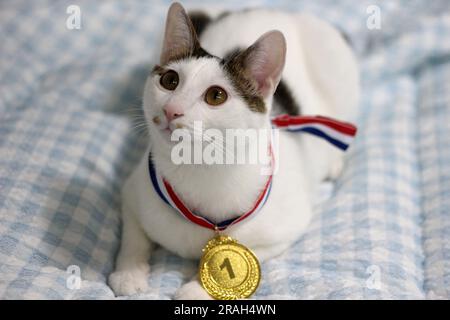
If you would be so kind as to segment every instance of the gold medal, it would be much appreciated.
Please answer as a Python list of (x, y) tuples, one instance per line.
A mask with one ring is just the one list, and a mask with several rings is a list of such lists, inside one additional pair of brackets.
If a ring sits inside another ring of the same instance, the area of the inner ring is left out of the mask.
[(253, 294), (259, 285), (260, 279), (260, 266), (256, 257), (252, 251), (228, 236), (219, 235), (209, 241), (203, 250), (203, 255), (200, 262), (199, 273), (200, 282), (205, 290), (215, 299), (230, 300), (247, 298)]

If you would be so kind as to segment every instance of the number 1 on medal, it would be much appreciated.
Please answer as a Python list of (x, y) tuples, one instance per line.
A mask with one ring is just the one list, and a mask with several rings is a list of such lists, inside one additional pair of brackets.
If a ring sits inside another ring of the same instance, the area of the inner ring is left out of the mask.
[(225, 258), (223, 263), (220, 266), (220, 270), (224, 270), (222, 269), (226, 268), (229, 275), (231, 279), (235, 278), (235, 275), (230, 262), (229, 258)]

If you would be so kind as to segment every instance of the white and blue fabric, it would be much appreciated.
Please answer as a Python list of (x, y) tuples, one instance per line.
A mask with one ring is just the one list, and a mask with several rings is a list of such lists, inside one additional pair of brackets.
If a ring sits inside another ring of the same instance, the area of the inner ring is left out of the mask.
[[(145, 150), (145, 133), (136, 128), (135, 117), (143, 117), (140, 110), (142, 86), (156, 58), (169, 1), (6, 1), (0, 2), (0, 299), (115, 299), (106, 279), (113, 267), (120, 240), (120, 187)], [(263, 6), (313, 13), (331, 22), (347, 35), (361, 63), (362, 95), (357, 137), (347, 152), (345, 171), (329, 190), (329, 194), (316, 208), (317, 213), (305, 235), (283, 255), (262, 264), (262, 282), (253, 299), (450, 299), (450, 40), (450, 3), (446, 1), (381, 1), (243, 1), (232, 0), (220, 5), (223, 9)], [(148, 293), (119, 299), (172, 299), (176, 291), (195, 274), (198, 262), (183, 259), (159, 247), (152, 255)], [(183, 1), (186, 8), (218, 7), (217, 1)], [(79, 30), (68, 19), (74, 11), (67, 8), (72, 5), (78, 6), (81, 14)], [(379, 12), (379, 25), (372, 19)]]

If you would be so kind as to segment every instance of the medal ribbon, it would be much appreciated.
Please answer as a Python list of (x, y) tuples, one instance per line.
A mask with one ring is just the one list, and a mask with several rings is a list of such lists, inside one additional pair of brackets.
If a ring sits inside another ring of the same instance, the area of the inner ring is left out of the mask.
[[(322, 138), (326, 140), (335, 146), (343, 150), (347, 150), (355, 135), (357, 130), (355, 126), (349, 123), (342, 122), (334, 119), (320, 116), (300, 116), (280, 115), (271, 119), (273, 128), (281, 129), (293, 132), (306, 132)], [(156, 170), (149, 154), (149, 170), (151, 181), (155, 190), (162, 200), (175, 209), (184, 217), (188, 220), (200, 226), (217, 231), (222, 231), (231, 226), (243, 220), (252, 214), (258, 212), (264, 205), (269, 195), (272, 183), (272, 175), (270, 175), (263, 189), (260, 193), (255, 203), (251, 209), (240, 216), (216, 223), (191, 211), (176, 194), (169, 182), (162, 177)], [(272, 168), (274, 164), (274, 158), (272, 148), (269, 149), (272, 157)]]
[[(149, 154), (149, 172), (152, 183), (157, 193), (161, 198), (162, 200), (175, 209), (184, 217), (188, 220), (196, 224), (209, 229), (217, 231), (222, 231), (234, 224), (245, 219), (253, 213), (258, 211), (262, 208), (266, 201), (270, 192), (272, 181), (272, 175), (269, 176), (264, 188), (260, 193), (255, 203), (250, 210), (240, 216), (223, 221), (219, 223), (215, 223), (207, 218), (199, 215), (191, 211), (176, 194), (169, 182), (162, 177), (155, 169), (152, 161), (151, 160), (151, 154)], [(274, 159), (271, 147), (270, 149), (272, 160), (272, 168)]]
[(353, 125), (349, 123), (339, 121), (331, 118), (320, 116), (300, 116), (280, 115), (271, 119), (272, 125), (275, 128), (284, 129), (293, 132), (306, 132), (322, 138), (326, 140), (338, 148), (344, 151), (348, 148), (357, 132), (357, 128)]

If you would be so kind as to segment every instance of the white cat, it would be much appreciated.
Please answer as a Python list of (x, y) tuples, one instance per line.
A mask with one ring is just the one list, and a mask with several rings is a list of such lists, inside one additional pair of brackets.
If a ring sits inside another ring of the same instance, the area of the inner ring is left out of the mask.
[[(168, 13), (160, 63), (147, 78), (144, 95), (144, 110), (150, 133), (150, 151), (156, 169), (169, 182), (186, 205), (212, 221), (221, 221), (249, 210), (266, 182), (268, 177), (260, 174), (261, 165), (176, 165), (171, 160), (171, 149), (174, 144), (169, 138), (171, 131), (179, 127), (192, 128), (193, 121), (201, 119), (206, 128), (269, 128), (272, 106), (293, 113), (333, 116), (342, 119), (354, 118), (357, 111), (359, 84), (357, 63), (351, 50), (339, 32), (328, 24), (310, 15), (285, 13), (272, 10), (257, 9), (225, 14), (208, 23), (198, 39), (191, 21), (180, 4), (173, 3)], [(230, 227), (226, 233), (252, 250), (261, 262), (281, 253), (300, 237), (310, 221), (315, 190), (322, 180), (336, 177), (342, 168), (343, 154), (324, 141), (310, 135), (281, 132), (276, 158), (279, 168), (274, 176), (270, 196), (260, 211), (252, 217)], [(157, 243), (182, 257), (199, 259), (205, 244), (214, 236), (214, 232), (189, 222), (158, 196), (149, 178), (147, 151), (123, 187), (122, 240), (115, 271), (109, 276), (109, 283), (117, 295), (129, 295), (146, 291), (153, 243)], [(198, 281), (197, 276), (178, 290), (177, 299), (211, 299)]]

